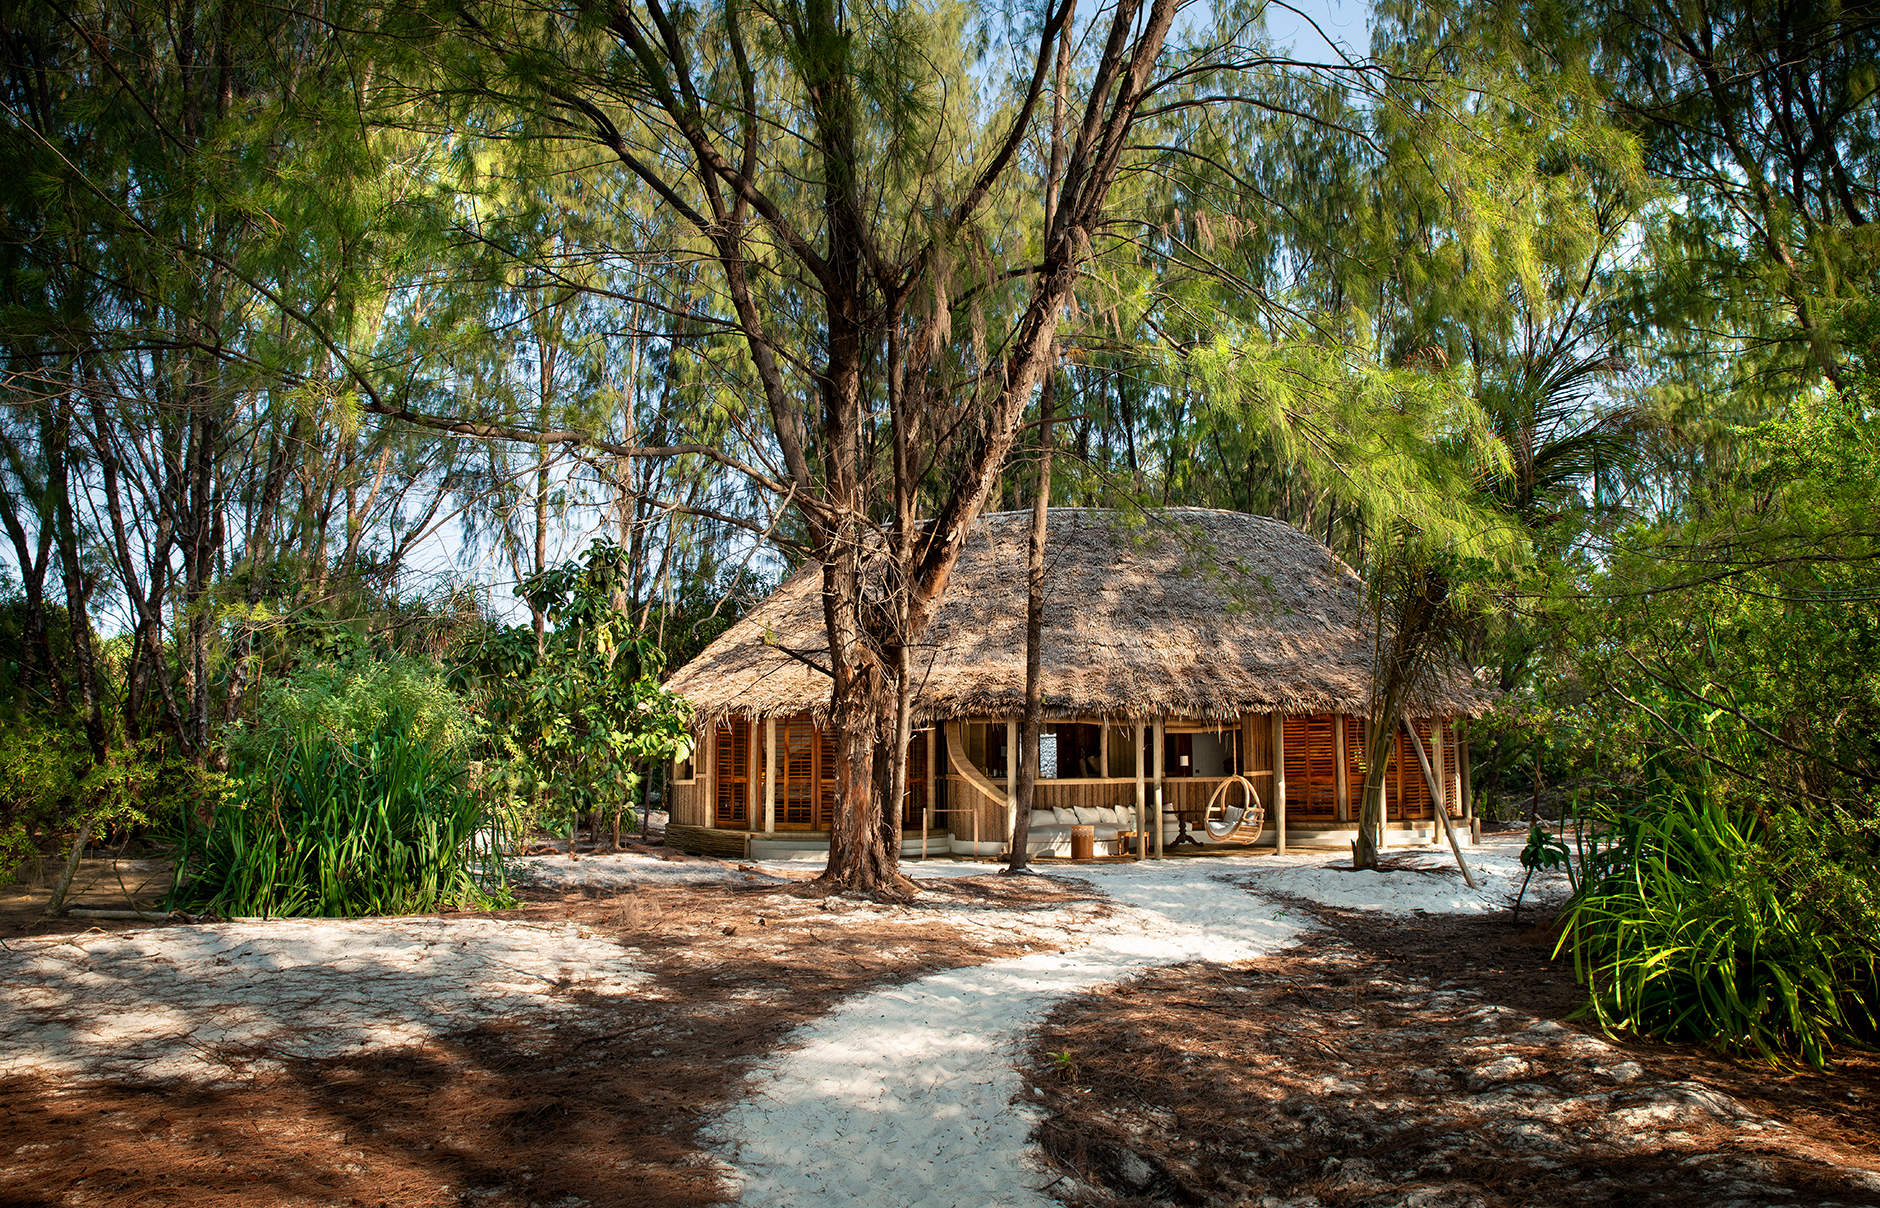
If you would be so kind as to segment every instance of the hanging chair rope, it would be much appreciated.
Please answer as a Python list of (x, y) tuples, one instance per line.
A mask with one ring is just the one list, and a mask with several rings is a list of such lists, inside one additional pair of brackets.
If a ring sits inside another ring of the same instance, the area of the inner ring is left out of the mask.
[[(1264, 808), (1251, 782), (1241, 775), (1236, 774), (1223, 781), (1216, 789), (1208, 804), (1204, 827), (1209, 837), (1216, 842), (1253, 842), (1264, 828)], [(1226, 807), (1224, 800), (1228, 788), (1237, 784), (1243, 789), (1244, 804), (1241, 808)], [(1218, 821), (1215, 815), (1217, 806), (1221, 806), (1221, 816)]]

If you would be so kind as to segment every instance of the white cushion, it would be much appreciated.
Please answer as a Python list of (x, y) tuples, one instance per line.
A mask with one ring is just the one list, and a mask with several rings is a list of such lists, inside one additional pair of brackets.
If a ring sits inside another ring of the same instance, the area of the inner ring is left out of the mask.
[(1029, 817), (1029, 828), (1039, 828), (1053, 826), (1055, 822), (1054, 812), (1047, 810), (1032, 810)]
[(1094, 825), (1099, 821), (1097, 809), (1092, 808), (1080, 807), (1073, 810), (1077, 823), (1083, 825)]
[(1061, 826), (1068, 826), (1076, 824), (1078, 820), (1073, 809), (1064, 807), (1060, 807), (1052, 811), (1057, 824)]

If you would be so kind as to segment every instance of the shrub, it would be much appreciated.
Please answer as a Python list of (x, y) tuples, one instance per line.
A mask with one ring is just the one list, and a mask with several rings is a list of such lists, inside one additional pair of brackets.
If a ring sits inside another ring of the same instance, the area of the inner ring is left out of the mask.
[(183, 909), (237, 916), (299, 915), (342, 916), (415, 912), (450, 906), (484, 906), (509, 900), (500, 867), (484, 829), (482, 812), (463, 784), (463, 766), (426, 741), (417, 718), (396, 710), (384, 716), (377, 730), (344, 744), (326, 735), (308, 735), (244, 768), (230, 801), (215, 810), (204, 827), (187, 829), (180, 842), (172, 905)]
[(481, 725), (469, 702), (450, 686), (447, 670), (434, 660), (401, 656), (381, 658), (358, 652), (332, 663), (309, 665), (262, 687), (256, 718), (225, 730), (224, 743), (232, 767), (260, 763), (284, 748), (308, 739), (320, 739), (346, 746), (386, 730), (395, 715), (408, 734), (438, 758), (447, 762), (464, 759), (480, 738)]
[(1608, 814), (1606, 842), (1588, 860), (1579, 892), (1569, 906), (1565, 944), (1573, 945), (1577, 971), (1592, 993), (1585, 1009), (1605, 1026), (1660, 1038), (1694, 1041), (1730, 1054), (1755, 1054), (1776, 1063), (1797, 1057), (1821, 1069), (1837, 1044), (1872, 1037), (1880, 956), (1872, 937), (1880, 932), (1880, 880), (1868, 836), (1844, 820), (1816, 821), (1791, 810), (1760, 814), (1674, 791), (1636, 812)]

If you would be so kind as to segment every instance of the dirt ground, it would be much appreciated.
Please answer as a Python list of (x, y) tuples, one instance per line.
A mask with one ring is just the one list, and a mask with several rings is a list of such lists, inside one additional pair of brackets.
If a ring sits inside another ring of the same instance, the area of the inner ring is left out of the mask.
[[(82, 859), (66, 898), (69, 908), (157, 911), (170, 885), (170, 863), (142, 850), (126, 852), (121, 859), (107, 852)], [(16, 870), (14, 882), (0, 886), (0, 939), (31, 935), (55, 934), (87, 929), (120, 930), (143, 926), (148, 923), (46, 917), (45, 910), (51, 891), (63, 869), (63, 860), (45, 858), (29, 861)]]
[(695, 1134), (712, 1109), (730, 1100), (752, 1059), (773, 1049), (780, 1036), (860, 990), (1016, 952), (949, 920), (1044, 907), (1078, 896), (1044, 883), (975, 879), (925, 881), (914, 906), (881, 906), (825, 897), (812, 885), (647, 886), (626, 894), (539, 894), (529, 908), (485, 917), (567, 921), (643, 953), (654, 987), (633, 1000), (595, 998), (574, 1024), (538, 1027), (523, 1019), (487, 1026), (426, 1047), (321, 1060), (273, 1060), (284, 1069), (227, 1089), (125, 1082), (74, 1087), (17, 1077), (0, 1082), (0, 1205), (311, 1205), (356, 1206), (694, 1205), (712, 1203), (721, 1185)]
[[(1609, 1042), (1565, 1017), (1580, 1000), (1570, 966), (1549, 961), (1550, 933), (1496, 916), (1380, 915), (1289, 902), (1274, 909), (1324, 924), (1299, 947), (1246, 966), (1181, 964), (1061, 1004), (1038, 1031), (1026, 1077), (1047, 1117), (1039, 1137), (1061, 1176), (1050, 1191), (1068, 1205), (1199, 1204), (1265, 1208), (1625, 1206), (1880, 1205), (1880, 1059), (1849, 1053), (1833, 1077), (1739, 1065), (1693, 1049)], [(569, 923), (642, 953), (654, 987), (642, 997), (602, 999), (573, 984), (559, 991), (587, 1007), (568, 1022), (508, 1019), (415, 1048), (273, 1063), (271, 1071), (222, 1088), (173, 1083), (56, 1084), (24, 1076), (0, 1080), (0, 1205), (602, 1206), (711, 1204), (721, 1191), (717, 1165), (698, 1138), (703, 1122), (740, 1095), (742, 1077), (791, 1030), (857, 991), (1014, 954), (995, 930), (959, 925), (975, 915), (1054, 908), (1077, 893), (1047, 881), (929, 880), (912, 908), (827, 899), (808, 883), (645, 886), (627, 893), (534, 893), (527, 909), (484, 916)], [(154, 905), (167, 879), (160, 865), (86, 861), (83, 906)], [(0, 894), (0, 938), (150, 924), (41, 919), (46, 885)]]
[(1169, 967), (1060, 1005), (1036, 1036), (1026, 1080), (1048, 1116), (1039, 1137), (1061, 1177), (1050, 1191), (1066, 1204), (1118, 1208), (1170, 1204), (1295, 1208), (1416, 1205), (1420, 1208), (1676, 1205), (1729, 1208), (1769, 1205), (1880, 1204), (1880, 1062), (1872, 1054), (1846, 1053), (1832, 1077), (1735, 1063), (1698, 1049), (1608, 1041), (1589, 1025), (1563, 1020), (1581, 1000), (1569, 961), (1551, 962), (1552, 932), (1504, 917), (1386, 916), (1293, 903), (1286, 906), (1325, 924), (1300, 947), (1242, 968), (1197, 963)]

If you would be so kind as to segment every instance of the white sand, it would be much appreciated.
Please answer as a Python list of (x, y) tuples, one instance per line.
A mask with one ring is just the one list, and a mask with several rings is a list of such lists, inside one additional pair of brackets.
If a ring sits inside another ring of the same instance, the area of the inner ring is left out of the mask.
[[(1223, 878), (1219, 860), (1191, 860), (1158, 864), (1085, 866), (1061, 870), (1095, 885), (1117, 904), (1108, 918), (1085, 923), (1066, 953), (1036, 954), (937, 974), (906, 985), (860, 995), (790, 1038), (791, 1049), (755, 1074), (749, 1096), (712, 1127), (730, 1180), (741, 1183), (743, 1203), (754, 1205), (970, 1205), (1051, 1203), (1024, 1184), (1044, 1182), (1026, 1139), (1030, 1117), (1011, 1103), (1020, 1086), (1014, 1064), (1032, 1026), (1054, 1001), (1151, 966), (1188, 959), (1247, 961), (1284, 947), (1299, 931), (1294, 923), (1275, 918), (1275, 907)], [(911, 866), (916, 875), (944, 875), (942, 865)]]
[[(1117, 904), (1109, 918), (1088, 921), (1067, 935), (1070, 951), (992, 962), (861, 995), (788, 1038), (785, 1051), (752, 1075), (751, 1094), (712, 1126), (723, 1174), (749, 1206), (917, 1204), (943, 1208), (965, 1205), (1051, 1205), (1036, 1187), (1049, 1181), (1026, 1139), (1032, 1117), (1012, 1100), (1020, 1088), (1015, 1065), (1029, 1031), (1056, 1000), (1161, 964), (1197, 959), (1231, 962), (1261, 958), (1293, 941), (1301, 928), (1286, 908), (1258, 893), (1267, 888), (1329, 904), (1390, 912), (1497, 910), (1519, 880), (1518, 843), (1500, 841), (1464, 851), (1483, 888), (1468, 891), (1448, 850), (1413, 849), (1417, 864), (1448, 868), (1448, 874), (1335, 872), (1350, 856), (1320, 850), (1246, 859), (1192, 858), (1147, 863), (1051, 867), (1049, 871), (1089, 882)], [(903, 866), (915, 878), (994, 873), (987, 865), (932, 860)]]
[(192, 1079), (221, 1084), (278, 1065), (280, 1056), (314, 1057), (418, 1044), (499, 1017), (560, 1015), (571, 1008), (563, 994), (576, 987), (606, 996), (629, 996), (647, 979), (619, 946), (566, 925), (496, 920), (411, 918), (372, 920), (269, 920), (26, 939), (11, 942), (0, 963), (0, 1073), (62, 1078)]
[(608, 853), (569, 859), (565, 854), (507, 858), (505, 863), (511, 877), (517, 881), (559, 889), (581, 888), (622, 889), (638, 884), (699, 884), (749, 878), (734, 865), (715, 859), (688, 857), (669, 859), (637, 853)]
[[(1407, 862), (1424, 871), (1351, 872), (1349, 852), (1314, 850), (1289, 852), (1286, 856), (1259, 856), (1248, 862), (1251, 888), (1301, 897), (1324, 905), (1389, 913), (1490, 913), (1509, 909), (1525, 875), (1518, 858), (1527, 836), (1523, 833), (1486, 836), (1482, 845), (1462, 848), (1464, 856), (1478, 880), (1478, 889), (1468, 889), (1447, 846), (1421, 847), (1386, 851), (1386, 859), (1393, 863)], [(1527, 890), (1526, 904), (1557, 900), (1568, 888), (1563, 872), (1536, 873)]]
[[(751, 1205), (1046, 1205), (1039, 1192), (1007, 1185), (1045, 1182), (1025, 1140), (1030, 1118), (1011, 1102), (1020, 1086), (1014, 1064), (1035, 1021), (1057, 1000), (1155, 965), (1194, 959), (1234, 962), (1262, 957), (1294, 941), (1303, 922), (1260, 890), (1380, 911), (1478, 912), (1500, 908), (1519, 880), (1518, 835), (1469, 852), (1485, 888), (1464, 889), (1444, 848), (1414, 858), (1448, 874), (1337, 872), (1332, 852), (1052, 868), (1108, 897), (1108, 913), (1089, 902), (1022, 911), (982, 907), (946, 911), (949, 921), (1005, 939), (1063, 946), (856, 996), (790, 1037), (785, 1049), (751, 1075), (749, 1094), (711, 1126), (727, 1178)], [(630, 997), (646, 982), (633, 953), (569, 925), (496, 920), (389, 919), (244, 922), (22, 940), (0, 953), (0, 1073), (32, 1073), (64, 1080), (101, 1077), (183, 1078), (223, 1083), (277, 1064), (278, 1056), (321, 1056), (422, 1043), (492, 1018), (549, 1023), (571, 1011), (568, 988)], [(760, 876), (725, 862), (624, 854), (575, 859), (547, 856), (513, 862), (518, 876), (543, 884), (619, 888), (642, 883), (715, 881)], [(938, 860), (903, 865), (916, 878), (993, 874), (990, 865)], [(1539, 876), (1529, 894), (1559, 892)], [(775, 874), (804, 873), (793, 861)]]

